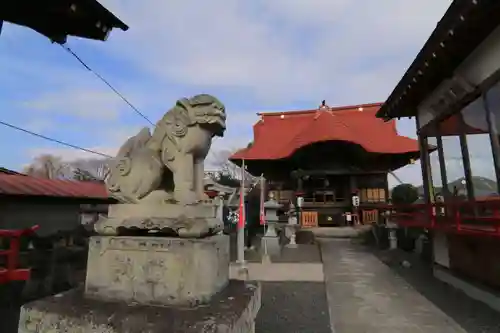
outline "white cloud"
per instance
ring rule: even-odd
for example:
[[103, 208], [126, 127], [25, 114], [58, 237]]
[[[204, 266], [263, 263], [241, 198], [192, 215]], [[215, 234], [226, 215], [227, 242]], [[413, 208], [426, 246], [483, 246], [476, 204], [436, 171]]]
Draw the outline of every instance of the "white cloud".
[[40, 97], [35, 97], [30, 101], [23, 103], [24, 107], [30, 110], [37, 111], [44, 111], [46, 117], [47, 113], [73, 115], [79, 118], [98, 120], [116, 120], [119, 115], [119, 110], [123, 108], [123, 101], [115, 94], [106, 90], [78, 89], [73, 88], [66, 91], [50, 92], [43, 93]]
[[[76, 50], [91, 50], [100, 55], [119, 59], [124, 72], [138, 73], [137, 79], [128, 81], [115, 75], [117, 69], [107, 69], [95, 61], [90, 64], [117, 87], [155, 122], [172, 104], [176, 98], [204, 91], [215, 94], [230, 104], [228, 108], [229, 129], [226, 137], [213, 143], [216, 149], [242, 147], [251, 139], [251, 127], [257, 118], [253, 113], [298, 102], [316, 107], [323, 98], [331, 105], [336, 105], [383, 101], [398, 81], [429, 35], [451, 1], [447, 0], [426, 0], [414, 1], [392, 0], [363, 2], [343, 0], [254, 0], [214, 0], [210, 1], [178, 0], [167, 1], [149, 0], [146, 4], [133, 0], [102, 0], [101, 2], [131, 27], [127, 32], [114, 31], [106, 44], [71, 39], [70, 46]], [[47, 76], [51, 83], [62, 82], [57, 90], [51, 87], [30, 98], [27, 104], [35, 108], [46, 110], [49, 114], [60, 113], [103, 119], [111, 123], [125, 111], [134, 114], [121, 100], [98, 81], [73, 64], [75, 71], [46, 75], [52, 70], [34, 63], [35, 75], [19, 62], [13, 62], [9, 77], [19, 72], [27, 78]], [[113, 153], [121, 142], [107, 138], [98, 149]], [[116, 125], [114, 130], [134, 134], [124, 125]], [[69, 158], [77, 152], [70, 153], [63, 149], [58, 151]], [[233, 109], [244, 109], [253, 112], [238, 112]], [[138, 116], [137, 124], [146, 124]], [[17, 43], [13, 37], [9, 42]], [[0, 70], [4, 70], [0, 60]]]
[[[424, 0], [416, 2], [391, 0], [380, 2], [369, 2], [360, 7], [358, 2], [341, 0], [333, 1], [322, 0], [306, 1], [230, 1], [216, 0], [202, 3], [192, 0], [163, 1], [150, 0], [148, 6], [132, 1], [107, 0], [106, 4], [130, 25], [131, 29], [124, 34], [116, 33], [110, 40], [111, 47], [105, 50], [119, 53], [160, 81], [196, 86], [221, 87], [241, 87], [249, 94], [254, 94], [262, 100], [274, 100], [285, 102], [294, 96], [318, 100], [330, 96], [342, 104], [346, 100], [366, 100], [365, 95], [381, 100], [385, 97], [430, 33], [450, 2], [449, 0]], [[367, 80], [358, 80], [359, 75], [371, 78]], [[370, 61], [376, 62], [373, 66], [365, 66]], [[341, 96], [336, 96], [336, 90], [342, 90]], [[375, 88], [378, 94], [369, 94]], [[386, 67], [382, 73], [379, 66]]]
[[[101, 156], [88, 152], [71, 148], [57, 147], [45, 147], [41, 148], [35, 148], [27, 150], [27, 155], [31, 160], [41, 155], [48, 154], [56, 156], [61, 157], [64, 162], [70, 162], [82, 159], [91, 159], [100, 158]], [[113, 156], [117, 153], [118, 146], [109, 147], [107, 146], [98, 146], [96, 147], [90, 147], [86, 148], [86, 149], [104, 154], [106, 155]]]

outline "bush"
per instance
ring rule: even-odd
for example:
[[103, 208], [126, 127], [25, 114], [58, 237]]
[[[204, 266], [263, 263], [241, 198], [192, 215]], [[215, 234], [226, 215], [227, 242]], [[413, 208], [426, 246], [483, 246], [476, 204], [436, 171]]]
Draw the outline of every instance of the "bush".
[[410, 184], [400, 184], [393, 188], [391, 196], [392, 203], [396, 205], [400, 205], [411, 204], [415, 202], [418, 198], [418, 192], [417, 188]]

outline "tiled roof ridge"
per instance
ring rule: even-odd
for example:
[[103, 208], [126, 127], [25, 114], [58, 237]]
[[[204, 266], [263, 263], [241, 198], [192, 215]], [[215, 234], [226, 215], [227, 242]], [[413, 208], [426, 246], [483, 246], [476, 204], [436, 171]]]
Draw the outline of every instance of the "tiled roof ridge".
[[319, 108], [313, 109], [298, 110], [280, 111], [262, 112], [258, 112], [257, 115], [262, 116], [270, 116], [291, 115], [296, 115], [314, 113], [320, 111], [334, 111], [338, 112], [345, 111], [350, 111], [363, 112], [358, 108], [369, 108], [380, 107], [384, 104], [381, 102], [374, 103], [369, 103], [352, 105], [327, 107], [324, 109]]

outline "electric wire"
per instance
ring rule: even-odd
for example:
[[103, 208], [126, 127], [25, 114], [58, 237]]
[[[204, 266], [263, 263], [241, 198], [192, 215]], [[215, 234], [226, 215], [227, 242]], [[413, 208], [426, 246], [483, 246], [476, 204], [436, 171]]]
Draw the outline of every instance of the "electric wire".
[[101, 156], [101, 157], [110, 158], [112, 157], [108, 155], [97, 151], [85, 148], [72, 144], [53, 138], [37, 133], [21, 127], [2, 121], [0, 121], [0, 125], [3, 125], [12, 129], [14, 129], [31, 135], [49, 141], [62, 145], [75, 149]]
[[59, 44], [62, 48], [75, 58], [78, 62], [90, 72], [94, 75], [105, 84], [120, 98], [130, 107], [141, 117], [149, 123], [150, 125], [155, 126], [155, 124], [143, 113], [136, 107], [122, 94], [101, 75], [94, 70], [88, 65], [69, 47], [63, 44]]
[[[153, 122], [135, 106], [122, 94], [101, 75], [95, 71], [88, 65], [72, 50], [67, 46], [63, 44], [59, 44], [62, 48], [75, 58], [82, 66], [94, 75], [105, 84], [120, 98], [130, 107], [141, 117], [147, 121], [151, 125], [155, 126]], [[61, 140], [46, 136], [12, 124], [4, 121], [0, 121], [0, 125], [2, 125], [48, 141], [62, 145], [67, 147], [108, 158], [111, 158], [111, 156], [94, 150], [81, 147]]]

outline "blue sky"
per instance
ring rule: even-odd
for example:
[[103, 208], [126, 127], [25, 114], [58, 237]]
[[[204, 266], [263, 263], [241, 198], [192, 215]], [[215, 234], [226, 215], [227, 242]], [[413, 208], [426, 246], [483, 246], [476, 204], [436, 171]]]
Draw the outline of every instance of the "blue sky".
[[[338, 0], [231, 0], [196, 1], [192, 0], [150, 1], [117, 0], [100, 1], [130, 26], [129, 32], [113, 31], [107, 43], [70, 38], [68, 45], [92, 67], [109, 81], [154, 122], [180, 97], [204, 92], [216, 95], [226, 104], [229, 116], [229, 129], [226, 137], [215, 142], [214, 150], [238, 148], [251, 140], [253, 123], [257, 120], [256, 112], [315, 108], [324, 99], [331, 105], [346, 105], [384, 101], [405, 71], [449, 5], [451, 0], [404, 1], [400, 0], [369, 1], [360, 6], [358, 1]], [[45, 135], [112, 155], [120, 143], [147, 123], [112, 92], [59, 46], [30, 30], [6, 24], [0, 37], [0, 110], [0, 119]], [[3, 153], [2, 166], [18, 170], [38, 154], [45, 153], [60, 155], [69, 160], [89, 155], [0, 126], [0, 148]], [[404, 181], [421, 183], [419, 165], [413, 165], [397, 172]], [[402, 135], [415, 136], [414, 122], [407, 120], [398, 122], [398, 130]]]

